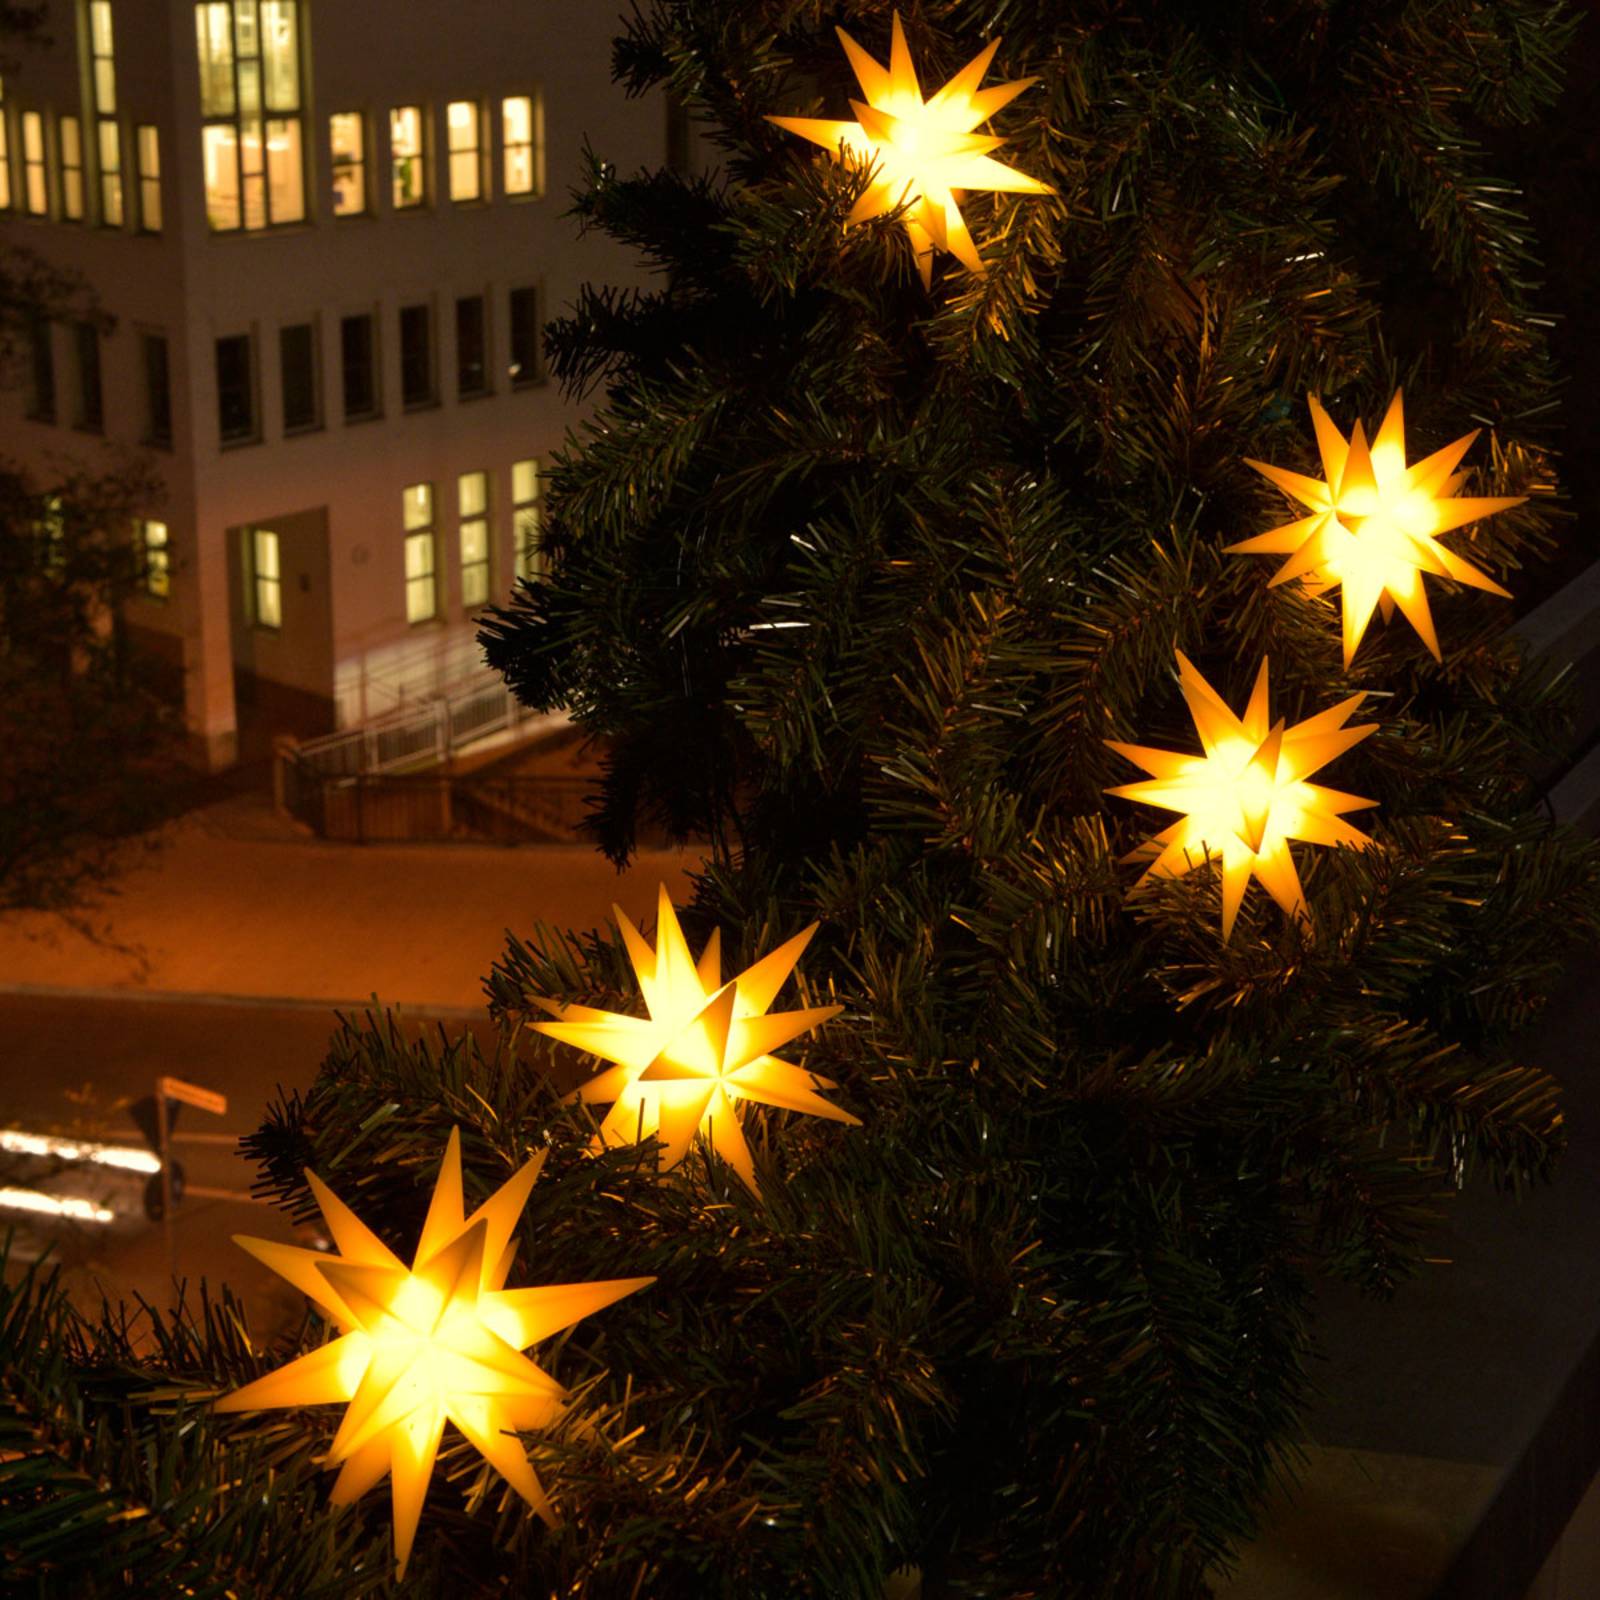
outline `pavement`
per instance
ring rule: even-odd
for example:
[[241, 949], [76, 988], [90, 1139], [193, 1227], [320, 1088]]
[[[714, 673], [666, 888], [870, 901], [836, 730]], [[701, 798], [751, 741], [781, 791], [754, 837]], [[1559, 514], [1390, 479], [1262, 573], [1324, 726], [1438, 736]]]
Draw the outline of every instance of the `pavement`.
[[693, 853], [644, 851], [624, 874], [584, 845], [352, 845], [322, 841], [274, 811], [266, 796], [250, 793], [230, 796], [173, 821], [151, 843], [129, 847], [129, 866], [111, 896], [79, 917], [21, 912], [0, 917], [0, 993], [45, 993], [139, 997], [206, 995], [226, 1001], [385, 1003], [440, 1015], [481, 1013], [484, 977], [504, 947], [507, 930], [527, 932], [535, 919], [584, 930], [606, 921], [614, 900], [636, 918], [652, 911], [659, 882], [681, 899]]

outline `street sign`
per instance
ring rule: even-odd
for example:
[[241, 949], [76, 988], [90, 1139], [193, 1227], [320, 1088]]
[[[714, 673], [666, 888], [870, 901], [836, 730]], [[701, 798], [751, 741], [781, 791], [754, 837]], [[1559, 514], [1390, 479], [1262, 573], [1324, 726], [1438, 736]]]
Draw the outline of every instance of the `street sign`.
[[226, 1115], [228, 1108], [227, 1096], [175, 1077], [165, 1076], [157, 1080], [157, 1094], [186, 1103], [213, 1114]]

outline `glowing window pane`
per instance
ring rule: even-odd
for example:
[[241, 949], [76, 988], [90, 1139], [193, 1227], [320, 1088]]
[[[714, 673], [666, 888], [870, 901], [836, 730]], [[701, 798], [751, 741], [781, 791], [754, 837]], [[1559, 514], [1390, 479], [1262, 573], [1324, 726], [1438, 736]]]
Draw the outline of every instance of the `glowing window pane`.
[[260, 14], [262, 54], [265, 66], [265, 90], [267, 107], [274, 111], [294, 111], [299, 109], [299, 72], [296, 5], [290, 0], [263, 0]]
[[209, 3], [196, 6], [197, 47], [199, 63], [201, 109], [204, 116], [229, 116], [235, 113], [234, 62], [230, 6], [226, 3]]
[[40, 216], [48, 213], [48, 202], [44, 147], [43, 118], [39, 112], [24, 112], [22, 119], [23, 149], [25, 180], [25, 207], [30, 214]]
[[502, 103], [503, 185], [506, 195], [535, 196], [543, 191], [543, 99], [530, 95], [506, 97]]
[[390, 132], [392, 171], [392, 203], [395, 209], [406, 209], [421, 206], [426, 202], [424, 135], [421, 108], [416, 106], [394, 108], [390, 114]]
[[454, 101], [447, 106], [450, 199], [456, 202], [473, 201], [482, 198], [480, 112], [476, 103], [469, 101]]
[[433, 521], [433, 492], [431, 483], [419, 483], [408, 486], [403, 492], [403, 526], [407, 531], [430, 526]]
[[538, 545], [540, 525], [540, 486], [539, 463], [536, 457], [514, 462], [512, 469], [514, 546], [517, 578], [532, 580], [542, 569], [542, 560]]
[[282, 621], [279, 537], [275, 532], [260, 528], [252, 530], [253, 585], [256, 624], [272, 628], [280, 627]]
[[67, 221], [81, 221], [84, 216], [84, 192], [82, 135], [80, 120], [74, 116], [61, 116], [58, 126], [58, 138], [61, 166], [62, 214]]
[[268, 208], [271, 221], [276, 224], [303, 220], [305, 215], [301, 127], [299, 119], [279, 119], [268, 122], [266, 139]]
[[161, 174], [158, 129], [150, 125], [140, 125], [136, 131], [136, 143], [140, 196], [140, 227], [146, 231], [159, 234], [163, 225], [161, 187]]
[[156, 598], [166, 599], [170, 593], [169, 535], [167, 525], [162, 521], [147, 520], [140, 524], [144, 564], [144, 582], [147, 593]]
[[329, 126], [334, 215], [341, 216], [361, 214], [367, 210], [367, 196], [364, 119], [359, 112], [347, 112], [330, 115]]
[[238, 161], [238, 131], [232, 123], [206, 126], [202, 131], [202, 147], [208, 218], [212, 229], [222, 231], [236, 229], [240, 226], [241, 214]]

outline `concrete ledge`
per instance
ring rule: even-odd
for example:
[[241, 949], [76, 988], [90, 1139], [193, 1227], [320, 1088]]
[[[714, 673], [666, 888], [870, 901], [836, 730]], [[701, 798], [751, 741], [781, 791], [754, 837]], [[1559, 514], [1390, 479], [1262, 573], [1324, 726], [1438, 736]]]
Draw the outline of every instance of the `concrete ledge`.
[[1600, 560], [1515, 624], [1512, 631], [1532, 655], [1548, 655], [1558, 660], [1577, 661], [1600, 647]]

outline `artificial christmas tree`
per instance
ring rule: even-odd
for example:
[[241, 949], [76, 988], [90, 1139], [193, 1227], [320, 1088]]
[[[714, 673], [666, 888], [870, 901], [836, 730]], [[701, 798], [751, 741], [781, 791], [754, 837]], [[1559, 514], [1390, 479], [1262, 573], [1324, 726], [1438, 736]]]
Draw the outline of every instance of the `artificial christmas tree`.
[[[1226, 553], [1279, 513], [1246, 457], [1313, 472], [1307, 396], [1351, 417], [1376, 414], [1404, 381], [1418, 453], [1442, 448], [1470, 415], [1490, 429], [1469, 494], [1524, 502], [1445, 538], [1504, 587], [1552, 547], [1551, 374], [1523, 266], [1529, 247], [1472, 139], [1474, 122], [1528, 118], [1553, 97], [1571, 16], [1541, 0], [1393, 6], [930, 1], [904, 10], [906, 45], [926, 83], [945, 83], [1001, 34], [995, 81], [1038, 80], [993, 118], [1008, 164], [1054, 192], [960, 196], [983, 273], [907, 238], [911, 206], [866, 219], [875, 174], [800, 143], [769, 119], [835, 114], [856, 89], [834, 26], [881, 62], [893, 30], [890, 5], [655, 0], [617, 46], [624, 88], [666, 87], [708, 130], [720, 174], [592, 172], [580, 218], [642, 248], [663, 270], [652, 294], [588, 293], [550, 336], [556, 374], [605, 402], [550, 480], [547, 574], [490, 624], [487, 650], [529, 705], [567, 708], [609, 751], [594, 832], [620, 862], [645, 824], [708, 843], [688, 935], [721, 929], [738, 972], [812, 920], [821, 925], [782, 1009], [844, 1008], [791, 1051], [861, 1126], [755, 1108], [743, 1125], [760, 1194], [701, 1153], [662, 1173], [650, 1146], [600, 1147], [566, 1050], [535, 1031], [550, 1005], [632, 1012], [638, 989], [620, 937], [530, 929], [490, 975], [502, 1047], [407, 1045], [392, 1027], [347, 1028], [310, 1097], [285, 1103], [252, 1143], [274, 1194], [309, 1215], [308, 1166], [404, 1243], [415, 1237], [441, 1138], [459, 1124], [468, 1198], [492, 1194], [537, 1146], [549, 1152], [520, 1230], [543, 1282], [654, 1276], [539, 1361], [573, 1389], [576, 1427], [523, 1440], [566, 1521], [553, 1533], [458, 1440], [421, 1517], [407, 1593], [876, 1598], [894, 1572], [916, 1568], [924, 1596], [1198, 1597], [1251, 1523], [1304, 1400], [1310, 1280], [1334, 1272], [1386, 1294], [1417, 1265], [1427, 1212], [1478, 1162], [1511, 1188], [1548, 1174], [1560, 1146], [1556, 1084], [1500, 1047], [1556, 976], [1551, 930], [1594, 931], [1600, 863], [1538, 813], [1525, 767], [1560, 723], [1553, 673], [1519, 659], [1502, 600], [1437, 584], [1438, 661], [1410, 629], [1379, 630], [1340, 672], [1338, 599]], [[112, 1563], [198, 1565], [248, 1503], [265, 1554], [227, 1568], [236, 1593], [360, 1593], [388, 1582], [382, 1505], [311, 1514], [307, 1483], [333, 1423], [215, 1417], [204, 1401], [275, 1366], [217, 1315], [141, 1360], [37, 1292], [14, 1299], [4, 1333], [11, 1411], [45, 1440], [2, 1468], [7, 1507], [32, 1506], [24, 1571], [95, 1594], [47, 1511], [93, 1480]], [[1127, 773], [1108, 741], [1186, 747], [1175, 648], [1228, 707], [1245, 705], [1264, 655], [1287, 729], [1370, 694], [1379, 729], [1340, 754], [1340, 786], [1371, 800], [1368, 848], [1307, 851], [1303, 919], [1247, 895], [1221, 942], [1222, 876], [1202, 861], [1127, 898], [1122, 854], [1167, 820], [1102, 794]], [[111, 1410], [181, 1482], [157, 1527], [106, 1520], [144, 1491], [96, 1426]]]

